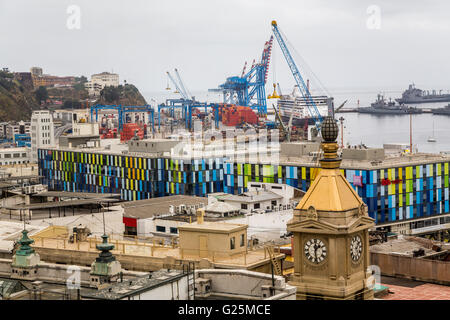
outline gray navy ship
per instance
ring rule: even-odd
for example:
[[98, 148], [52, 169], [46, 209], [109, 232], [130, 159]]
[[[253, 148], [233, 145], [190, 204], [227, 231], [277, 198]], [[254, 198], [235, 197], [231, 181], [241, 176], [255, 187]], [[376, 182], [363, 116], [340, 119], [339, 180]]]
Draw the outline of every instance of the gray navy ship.
[[372, 103], [370, 107], [361, 107], [356, 110], [360, 113], [364, 113], [380, 115], [396, 115], [413, 114], [417, 114], [422, 113], [422, 109], [406, 106], [400, 105], [396, 105], [394, 101], [386, 101], [383, 95], [377, 94], [377, 100], [373, 103]]
[[432, 92], [426, 91], [416, 88], [414, 84], [410, 84], [408, 89], [402, 93], [402, 98], [396, 99], [397, 102], [401, 104], [414, 104], [421, 103], [444, 102], [450, 102], [450, 94], [441, 94], [442, 90], [439, 91], [439, 95], [434, 89]]
[[450, 102], [448, 105], [443, 107], [444, 108], [435, 108], [431, 109], [431, 111], [433, 114], [442, 115], [449, 115], [450, 117]]

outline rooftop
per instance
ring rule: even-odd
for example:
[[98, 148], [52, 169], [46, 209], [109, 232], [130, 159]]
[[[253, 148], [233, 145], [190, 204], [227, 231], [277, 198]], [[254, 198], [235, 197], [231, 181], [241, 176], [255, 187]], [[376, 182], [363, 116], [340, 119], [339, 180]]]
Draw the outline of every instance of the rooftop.
[[400, 236], [396, 239], [392, 239], [386, 242], [385, 242], [370, 246], [370, 251], [380, 253], [387, 253], [397, 255], [408, 256], [412, 257], [417, 250], [423, 250], [423, 254], [422, 256], [426, 257], [434, 254], [438, 252], [442, 252], [446, 250], [450, 250], [450, 244], [446, 244], [441, 242], [434, 241], [423, 238], [407, 236]]
[[115, 300], [119, 300], [147, 291], [157, 288], [167, 283], [170, 283], [179, 279], [187, 275], [179, 270], [160, 270], [151, 273], [148, 275], [128, 281], [120, 282], [113, 284], [106, 288], [91, 292], [82, 295], [83, 298], [94, 299]]
[[229, 233], [247, 229], [248, 225], [244, 224], [235, 224], [220, 222], [213, 222], [205, 221], [202, 223], [194, 222], [190, 224], [184, 224], [178, 227], [180, 231], [208, 231], [214, 233]]
[[388, 293], [380, 299], [387, 300], [450, 300], [450, 286], [441, 285], [406, 279], [398, 279], [398, 278], [382, 276], [381, 279], [381, 285], [389, 287]]
[[230, 212], [239, 211], [239, 209], [237, 209], [233, 206], [227, 203], [217, 201], [219, 202], [210, 203], [207, 207], [206, 205], [205, 211], [210, 212], [220, 212], [218, 213]]
[[221, 195], [217, 195], [216, 198], [221, 201], [229, 201], [242, 202], [251, 203], [263, 201], [269, 201], [273, 200], [282, 199], [283, 197], [282, 196], [270, 191], [266, 191], [260, 190], [262, 191], [250, 191], [237, 195], [227, 194]]
[[178, 195], [170, 196], [160, 197], [142, 200], [132, 201], [121, 203], [121, 205], [124, 209], [124, 217], [142, 219], [149, 218], [160, 215], [167, 214], [170, 212], [170, 207], [173, 206], [187, 205], [185, 206], [201, 205], [205, 206], [208, 202], [207, 198], [194, 196]]

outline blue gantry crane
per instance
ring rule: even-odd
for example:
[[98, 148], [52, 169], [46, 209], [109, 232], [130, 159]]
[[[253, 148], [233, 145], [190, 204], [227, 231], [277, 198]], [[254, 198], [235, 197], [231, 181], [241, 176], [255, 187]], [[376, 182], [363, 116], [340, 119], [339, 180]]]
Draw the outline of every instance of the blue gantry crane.
[[308, 109], [311, 116], [314, 120], [317, 130], [320, 131], [320, 126], [323, 120], [323, 119], [314, 101], [311, 96], [310, 92], [297, 67], [293, 58], [289, 51], [281, 33], [279, 29], [276, 21], [272, 21], [272, 30], [287, 62], [293, 76], [298, 86], [303, 97], [305, 98]]
[[150, 114], [150, 119], [152, 130], [152, 132], [155, 132], [154, 113], [154, 109], [150, 105], [136, 106], [109, 105], [102, 105], [98, 104], [90, 107], [90, 121], [93, 122], [94, 120], [94, 111], [95, 113], [95, 122], [98, 122], [98, 110], [117, 110], [118, 114], [118, 128], [120, 132], [123, 128], [123, 124], [126, 122], [125, 117], [126, 113], [139, 112], [146, 112]]
[[273, 36], [272, 35], [269, 40], [265, 42], [263, 51], [260, 62], [252, 65], [252, 68], [244, 75], [245, 69], [241, 76], [236, 76], [228, 77], [225, 83], [220, 85], [218, 89], [212, 89], [209, 91], [219, 91], [223, 93], [223, 97], [224, 103], [235, 104], [243, 106], [248, 106], [257, 111], [259, 115], [267, 115], [267, 106], [265, 86], [267, 79], [273, 40]]

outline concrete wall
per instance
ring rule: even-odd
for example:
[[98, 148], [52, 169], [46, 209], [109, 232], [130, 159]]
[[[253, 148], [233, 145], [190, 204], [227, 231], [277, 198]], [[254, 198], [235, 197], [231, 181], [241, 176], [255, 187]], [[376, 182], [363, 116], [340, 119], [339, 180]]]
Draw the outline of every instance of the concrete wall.
[[188, 222], [167, 219], [151, 218], [145, 219], [137, 219], [137, 230], [138, 236], [150, 236], [152, 233], [163, 234], [163, 233], [156, 231], [156, 226], [161, 226], [166, 227], [166, 231], [164, 234], [169, 235], [178, 236], [178, 233], [171, 233], [170, 230], [171, 227], [178, 229], [179, 226], [187, 223]]
[[[234, 254], [246, 252], [247, 248], [247, 239], [246, 230], [242, 230], [229, 233], [218, 233], [208, 232], [210, 233], [190, 230], [182, 230], [180, 232], [179, 245], [184, 254], [192, 254], [199, 255], [202, 257], [212, 256], [213, 255], [217, 257], [222, 256], [230, 256]], [[200, 246], [200, 239], [202, 236], [206, 237], [206, 249], [202, 249]], [[230, 250], [230, 240], [233, 236], [235, 239], [235, 248]], [[241, 235], [244, 235], [244, 245], [241, 247]]]
[[173, 140], [167, 139], [157, 139], [153, 140], [149, 139], [148, 140], [136, 141], [129, 141], [128, 144], [129, 148], [129, 152], [135, 152], [152, 153], [161, 154], [165, 152], [170, 152], [172, 147], [174, 147], [181, 142]]
[[430, 282], [442, 284], [446, 285], [450, 285], [450, 262], [409, 257], [395, 255], [382, 253], [378, 253], [370, 252], [371, 260], [371, 265], [379, 265], [382, 275], [392, 276]]
[[346, 148], [342, 150], [342, 158], [344, 159], [361, 160], [383, 160], [385, 157], [385, 151], [383, 148], [363, 149], [350, 149]]
[[27, 217], [29, 214], [29, 209], [19, 210], [10, 210], [2, 207], [9, 206], [13, 206], [23, 204], [29, 204], [30, 202], [30, 196], [28, 195], [14, 195], [0, 200], [0, 204], [2, 208], [0, 208], [1, 213], [9, 215], [11, 213], [12, 215], [16, 215], [25, 214]]
[[320, 149], [320, 144], [312, 142], [285, 142], [281, 143], [281, 156], [288, 157], [298, 157], [307, 155], [311, 152], [318, 152], [322, 149]]
[[[234, 298], [253, 299], [263, 299], [263, 286], [272, 286], [272, 275], [244, 270], [228, 270], [206, 269], [204, 270], [197, 270], [195, 273], [195, 278], [211, 279], [211, 294], [219, 296], [234, 296]], [[274, 276], [274, 282], [275, 296], [271, 298], [286, 300], [295, 300], [296, 287], [285, 284], [285, 279], [281, 276]]]

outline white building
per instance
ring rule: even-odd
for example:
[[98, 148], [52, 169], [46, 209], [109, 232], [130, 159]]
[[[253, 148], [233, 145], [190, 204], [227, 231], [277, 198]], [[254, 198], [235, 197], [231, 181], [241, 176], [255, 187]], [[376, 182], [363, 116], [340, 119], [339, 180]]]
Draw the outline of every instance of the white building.
[[31, 161], [36, 162], [37, 160], [37, 150], [44, 147], [45, 148], [55, 146], [54, 127], [53, 122], [53, 118], [49, 111], [33, 111], [31, 122]]
[[99, 95], [101, 90], [106, 86], [111, 86], [115, 87], [119, 86], [119, 75], [114, 73], [103, 72], [99, 74], [95, 74], [91, 76], [91, 81], [87, 82], [85, 85], [88, 91], [90, 96], [95, 96]]
[[30, 122], [27, 122], [21, 121], [17, 123], [8, 123], [6, 126], [6, 138], [12, 140], [14, 139], [14, 135], [17, 134], [30, 134]]
[[53, 116], [54, 121], [60, 121], [64, 123], [80, 122], [81, 121], [88, 122], [89, 118], [90, 111], [87, 107], [83, 109], [78, 109], [68, 110], [66, 109], [54, 110], [52, 114]]
[[9, 165], [20, 164], [29, 163], [30, 161], [30, 148], [26, 147], [21, 147], [17, 148], [1, 148], [0, 151], [0, 165]]

